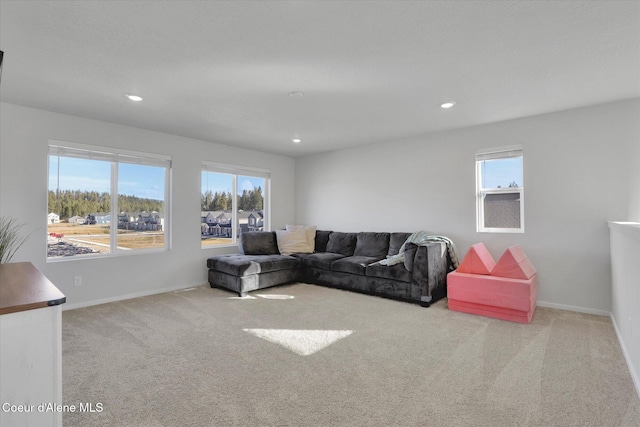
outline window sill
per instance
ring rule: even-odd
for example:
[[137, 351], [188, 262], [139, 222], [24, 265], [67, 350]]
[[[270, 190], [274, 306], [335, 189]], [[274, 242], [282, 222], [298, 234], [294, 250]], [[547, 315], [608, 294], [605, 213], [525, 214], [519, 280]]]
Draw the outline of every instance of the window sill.
[[161, 248], [163, 249], [151, 248], [153, 249], [140, 249], [125, 251], [119, 251], [113, 254], [83, 254], [66, 256], [56, 257], [46, 257], [46, 263], [54, 263], [74, 261], [98, 259], [113, 258], [117, 258], [141, 255], [145, 255], [165, 253], [170, 251], [170, 249]]

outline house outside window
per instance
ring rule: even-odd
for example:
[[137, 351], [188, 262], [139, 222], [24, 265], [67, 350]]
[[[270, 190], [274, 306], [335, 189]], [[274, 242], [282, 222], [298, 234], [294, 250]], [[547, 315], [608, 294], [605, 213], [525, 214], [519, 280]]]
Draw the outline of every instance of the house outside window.
[[521, 146], [506, 147], [479, 151], [476, 155], [476, 190], [477, 232], [514, 233], [524, 233], [524, 211], [523, 150]]
[[[101, 256], [125, 255], [144, 252], [169, 250], [169, 219], [171, 158], [168, 156], [55, 141], [50, 141], [49, 145], [47, 249], [47, 261], [62, 260]], [[55, 214], [60, 218], [58, 222], [50, 220]]]
[[270, 171], [210, 162], [203, 162], [201, 173], [201, 248], [208, 248], [237, 244], [242, 232], [270, 230], [269, 213], [269, 197]]

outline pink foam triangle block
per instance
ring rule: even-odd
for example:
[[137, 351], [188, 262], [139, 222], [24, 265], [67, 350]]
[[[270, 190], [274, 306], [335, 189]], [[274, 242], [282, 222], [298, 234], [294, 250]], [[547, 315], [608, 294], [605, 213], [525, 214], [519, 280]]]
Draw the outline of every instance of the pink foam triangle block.
[[515, 246], [509, 247], [500, 258], [491, 272], [492, 276], [504, 277], [518, 279], [528, 279], [536, 274], [536, 270], [520, 246], [516, 245]]
[[491, 255], [483, 243], [479, 243], [472, 245], [462, 261], [458, 266], [457, 271], [463, 273], [476, 274], [489, 275], [495, 266], [495, 262]]

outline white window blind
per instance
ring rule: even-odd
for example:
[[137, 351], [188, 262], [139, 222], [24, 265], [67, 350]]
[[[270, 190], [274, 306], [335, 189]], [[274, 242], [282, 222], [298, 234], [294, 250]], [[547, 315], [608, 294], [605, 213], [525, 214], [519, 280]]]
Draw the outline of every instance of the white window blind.
[[243, 175], [257, 177], [266, 179], [270, 179], [270, 172], [267, 170], [255, 168], [244, 166], [238, 166], [221, 163], [211, 162], [202, 162], [202, 170], [208, 172], [213, 172], [224, 173], [232, 175]]
[[517, 146], [503, 147], [483, 150], [479, 150], [476, 155], [476, 161], [481, 161], [510, 158], [521, 157], [523, 156], [523, 150], [522, 146], [518, 145]]
[[171, 157], [157, 154], [142, 153], [138, 152], [111, 148], [107, 151], [102, 147], [97, 147], [86, 145], [67, 143], [51, 143], [49, 146], [49, 155], [64, 157], [78, 158], [132, 164], [138, 164], [170, 168], [171, 166]]

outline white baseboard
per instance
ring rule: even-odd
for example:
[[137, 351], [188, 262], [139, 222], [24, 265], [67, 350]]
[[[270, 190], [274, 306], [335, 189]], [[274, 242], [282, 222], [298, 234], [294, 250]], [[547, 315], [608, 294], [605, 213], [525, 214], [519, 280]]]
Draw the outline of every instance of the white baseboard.
[[536, 305], [540, 307], [552, 308], [557, 309], [576, 312], [605, 316], [610, 317], [610, 312], [602, 310], [573, 306], [561, 304], [552, 303], [541, 301], [537, 301]]
[[610, 313], [610, 317], [612, 321], [614, 328], [624, 356], [635, 387], [637, 393], [640, 398], [640, 379], [631, 362], [631, 358], [625, 346], [624, 342], [620, 333], [614, 317], [612, 313]]
[[63, 311], [86, 307], [91, 306], [113, 302], [135, 298], [147, 296], [151, 295], [196, 287], [208, 284], [207, 282], [200, 282], [202, 283], [190, 284], [185, 284], [164, 288], [122, 295], [79, 303], [71, 304], [62, 304], [62, 309]]

